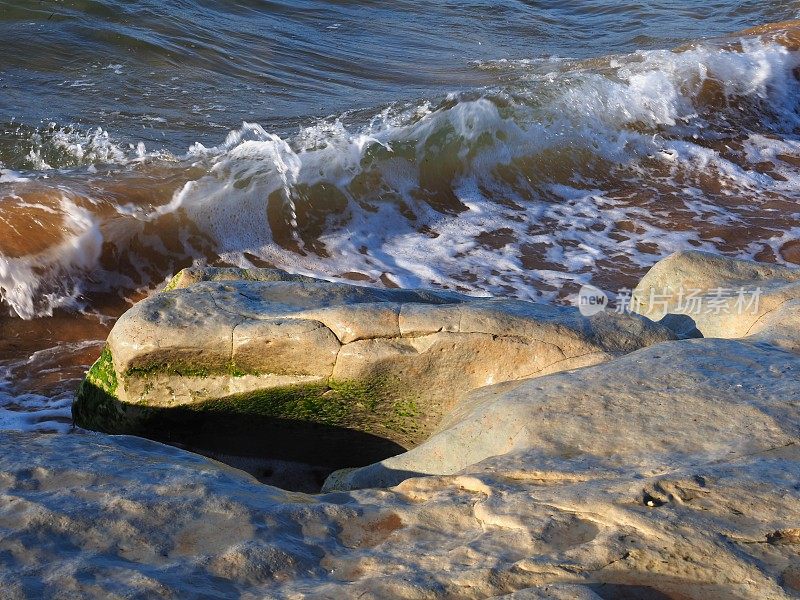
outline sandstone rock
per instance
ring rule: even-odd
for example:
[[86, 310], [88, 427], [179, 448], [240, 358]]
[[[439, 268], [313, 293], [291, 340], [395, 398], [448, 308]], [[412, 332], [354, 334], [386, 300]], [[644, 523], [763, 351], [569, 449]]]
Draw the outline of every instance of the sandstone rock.
[[[441, 422], [438, 431], [421, 445], [405, 453], [362, 468], [333, 473], [326, 483], [328, 489], [392, 486], [411, 476], [452, 474], [489, 457], [503, 455], [521, 448], [535, 449], [537, 462], [546, 463], [580, 455], [585, 463], [614, 470], [623, 465], [645, 476], [686, 465], [695, 456], [721, 460], [735, 453], [749, 453], [793, 443], [800, 432], [800, 388], [796, 383], [800, 368], [797, 355], [786, 350], [800, 350], [800, 284], [800, 271], [693, 252], [682, 252], [655, 264], [633, 294], [644, 314], [675, 326], [680, 290], [700, 290], [696, 297], [707, 300], [709, 290], [740, 288], [747, 290], [761, 289], [763, 301], [751, 312], [734, 310], [733, 304], [688, 315], [703, 334], [721, 337], [749, 336], [740, 340], [700, 339], [666, 342], [636, 351], [605, 365], [541, 379], [512, 382], [478, 389], [461, 400]], [[721, 428], [727, 432], [721, 440], [707, 433]], [[653, 306], [651, 289], [657, 291], [660, 303]]]
[[424, 474], [452, 474], [490, 457], [503, 455], [526, 448], [531, 455], [524, 463], [546, 465], [574, 459], [584, 465], [610, 473], [625, 469], [645, 477], [689, 465], [699, 456], [704, 462], [760, 452], [795, 442], [800, 434], [800, 359], [775, 347], [742, 341], [705, 339], [668, 342], [638, 351], [604, 365], [533, 380], [483, 388], [470, 393], [443, 421], [438, 432], [413, 450], [363, 468], [333, 476], [327, 485], [334, 488], [379, 487], [394, 485], [407, 478]]
[[[769, 324], [768, 316], [779, 308], [788, 308], [785, 304], [800, 300], [800, 269], [733, 259], [700, 252], [677, 252], [656, 264], [646, 275], [633, 292], [632, 305], [640, 313], [657, 321], [669, 314], [685, 314], [694, 321], [697, 328], [705, 337], [740, 338], [757, 333]], [[785, 315], [780, 317], [781, 327], [798, 328], [800, 320], [788, 319]]]
[[164, 292], [140, 302], [119, 319], [109, 337], [106, 351], [87, 377], [73, 410], [77, 424], [109, 432], [172, 436], [171, 440], [193, 447], [216, 431], [213, 424], [194, 432], [201, 414], [214, 423], [221, 413], [288, 421], [312, 421], [331, 427], [362, 431], [410, 447], [426, 438], [461, 394], [487, 384], [532, 377], [598, 363], [644, 346], [674, 338], [670, 330], [638, 316], [605, 314], [584, 318], [574, 308], [541, 305], [513, 300], [474, 298], [442, 291], [368, 288], [295, 276], [273, 270], [195, 269], [180, 273]]
[[[473, 391], [455, 405], [429, 440], [407, 453], [362, 469], [336, 473], [328, 482], [329, 493], [313, 496], [262, 486], [243, 473], [178, 449], [137, 438], [84, 433], [51, 435], [11, 433], [0, 438], [0, 587], [6, 597], [289, 598], [446, 598], [706, 600], [781, 600], [798, 597], [800, 506], [800, 355], [790, 343], [796, 304], [790, 300], [763, 317], [770, 322], [743, 339], [690, 339], [667, 341], [588, 368], [526, 380], [511, 380]], [[437, 335], [486, 335], [487, 326], [502, 332], [527, 331], [511, 304], [499, 315], [482, 312], [481, 301], [463, 301], [442, 304]], [[372, 313], [380, 326], [388, 312], [398, 314], [400, 338], [363, 338], [352, 342], [410, 343], [403, 330], [430, 336], [428, 314], [402, 306]], [[598, 330], [568, 313], [539, 316], [571, 340]], [[704, 331], [741, 331], [740, 324], [722, 325], [708, 318], [698, 323]], [[412, 350], [375, 346], [374, 360]], [[316, 306], [313, 321], [325, 323]], [[774, 287], [789, 285], [774, 275]]]
[[349, 599], [509, 598], [692, 600], [780, 600], [797, 597], [793, 577], [798, 565], [796, 544], [770, 542], [772, 533], [800, 523], [800, 492], [797, 487], [798, 444], [707, 463], [697, 454], [695, 464], [646, 477], [625, 470], [589, 469], [580, 454], [547, 466], [523, 450], [469, 467], [457, 475], [408, 479], [395, 488], [309, 496], [263, 486], [242, 473], [187, 452], [145, 440], [122, 436], [11, 433], [0, 438], [0, 586], [4, 598], [292, 598]]

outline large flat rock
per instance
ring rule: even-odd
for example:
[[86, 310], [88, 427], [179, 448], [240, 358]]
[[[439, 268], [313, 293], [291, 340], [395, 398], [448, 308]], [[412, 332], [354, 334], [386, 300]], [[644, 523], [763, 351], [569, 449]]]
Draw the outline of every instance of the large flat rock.
[[[623, 467], [593, 466], [581, 453], [548, 462], [525, 448], [467, 467], [457, 475], [410, 478], [396, 487], [312, 496], [284, 492], [258, 483], [242, 473], [187, 452], [138, 438], [89, 434], [55, 435], [10, 433], [0, 438], [0, 586], [4, 598], [161, 598], [206, 599], [215, 598], [426, 599], [539, 598], [603, 600], [783, 600], [800, 595], [800, 491], [797, 487], [800, 453], [796, 444], [704, 462], [698, 454], [693, 465], [645, 476]], [[724, 428], [706, 433], [723, 439]], [[638, 435], [652, 435], [646, 427]]]
[[[408, 452], [357, 470], [340, 471], [329, 477], [324, 495], [292, 493], [260, 484], [242, 472], [182, 450], [138, 438], [82, 432], [56, 435], [10, 433], [0, 438], [0, 588], [8, 598], [50, 597], [418, 599], [471, 598], [622, 600], [780, 600], [800, 597], [800, 355], [792, 342], [796, 311], [791, 300], [765, 314], [770, 323], [738, 339], [687, 339], [666, 341], [584, 369], [500, 383], [467, 393], [442, 420], [428, 440]], [[461, 299], [437, 304], [443, 334], [458, 335], [465, 323], [477, 332], [489, 323], [501, 329], [506, 316], [492, 320]], [[426, 323], [401, 303], [397, 322], [424, 336]], [[770, 278], [777, 287], [791, 284], [794, 272]], [[724, 329], [709, 318], [697, 322], [706, 332]], [[554, 311], [540, 320], [565, 327]]]
[[523, 379], [603, 362], [631, 351], [676, 337], [669, 329], [640, 316], [608, 313], [584, 318], [575, 308], [543, 305], [515, 300], [470, 297], [442, 291], [368, 288], [290, 275], [275, 270], [195, 269], [180, 273], [165, 291], [140, 302], [119, 319], [109, 337], [106, 351], [87, 377], [74, 408], [75, 422], [86, 427], [117, 433], [184, 435], [198, 441], [214, 426], [196, 433], [198, 414], [213, 420], [232, 414], [292, 422], [315, 422], [329, 427], [356, 430], [409, 447], [427, 438], [456, 400], [470, 390], [498, 382]]

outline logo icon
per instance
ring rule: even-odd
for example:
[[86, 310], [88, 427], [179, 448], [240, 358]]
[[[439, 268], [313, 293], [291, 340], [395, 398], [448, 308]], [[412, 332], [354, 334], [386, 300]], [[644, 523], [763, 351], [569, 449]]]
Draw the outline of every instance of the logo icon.
[[607, 308], [609, 301], [607, 294], [598, 288], [588, 284], [582, 286], [576, 298], [575, 303], [580, 312], [584, 316], [589, 317], [597, 314], [603, 311]]

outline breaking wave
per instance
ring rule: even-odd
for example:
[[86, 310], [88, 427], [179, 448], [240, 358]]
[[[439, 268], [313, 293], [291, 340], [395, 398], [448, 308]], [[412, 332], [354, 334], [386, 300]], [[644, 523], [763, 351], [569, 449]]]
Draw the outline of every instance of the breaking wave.
[[0, 227], [10, 233], [0, 241], [0, 297], [9, 313], [28, 319], [61, 309], [93, 310], [159, 285], [177, 269], [195, 263], [273, 266], [317, 276], [405, 287], [430, 285], [470, 292], [559, 299], [588, 281], [612, 291], [633, 284], [650, 264], [673, 250], [690, 247], [779, 262], [800, 262], [798, 184], [800, 161], [797, 25], [784, 23], [731, 38], [699, 42], [674, 51], [652, 50], [588, 60], [481, 61], [473, 66], [503, 84], [414, 103], [395, 104], [375, 111], [345, 113], [280, 136], [255, 123], [245, 123], [215, 148], [196, 143], [183, 155], [147, 151], [143, 144], [123, 144], [101, 129], [86, 131], [48, 126], [38, 131], [20, 131], [15, 143], [0, 150]]

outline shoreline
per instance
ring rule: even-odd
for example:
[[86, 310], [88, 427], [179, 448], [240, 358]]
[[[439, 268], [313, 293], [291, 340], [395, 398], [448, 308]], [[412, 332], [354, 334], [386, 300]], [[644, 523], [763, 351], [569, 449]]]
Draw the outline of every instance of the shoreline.
[[85, 597], [132, 593], [152, 597], [193, 597], [480, 598], [495, 597], [606, 600], [616, 598], [789, 599], [800, 593], [800, 566], [796, 559], [800, 517], [800, 385], [800, 271], [694, 253], [681, 253], [657, 264], [636, 289], [644, 312], [676, 310], [677, 294], [658, 306], [648, 303], [649, 291], [669, 282], [672, 290], [697, 286], [707, 290], [737, 286], [763, 289], [758, 312], [694, 315], [696, 328], [715, 337], [664, 340], [589, 367], [469, 391], [429, 438], [410, 452], [328, 479], [326, 494], [306, 495], [260, 484], [240, 471], [175, 448], [127, 435], [11, 433], [0, 437], [0, 528], [1, 581], [12, 598], [64, 589]]

